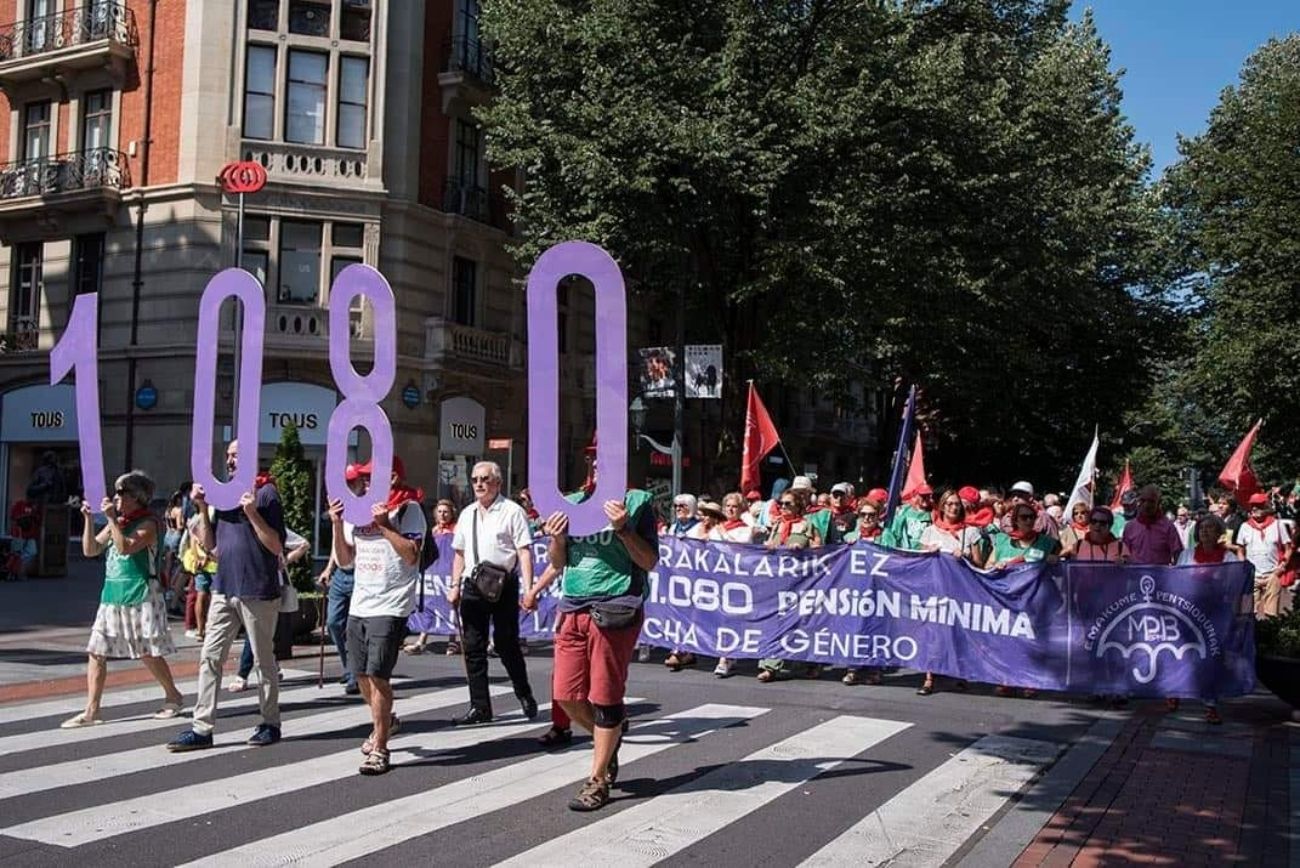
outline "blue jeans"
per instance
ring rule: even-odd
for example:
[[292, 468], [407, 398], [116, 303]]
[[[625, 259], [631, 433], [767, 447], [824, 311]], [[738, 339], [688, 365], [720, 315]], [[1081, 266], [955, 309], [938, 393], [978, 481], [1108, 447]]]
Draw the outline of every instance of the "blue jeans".
[[351, 680], [351, 671], [348, 664], [346, 641], [347, 624], [354, 581], [354, 574], [352, 570], [336, 569], [331, 577], [327, 601], [326, 628], [338, 651], [343, 668]]

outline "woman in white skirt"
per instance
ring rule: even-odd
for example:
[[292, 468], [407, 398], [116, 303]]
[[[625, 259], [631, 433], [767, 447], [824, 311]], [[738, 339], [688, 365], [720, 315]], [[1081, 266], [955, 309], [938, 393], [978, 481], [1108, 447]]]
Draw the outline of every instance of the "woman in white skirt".
[[103, 499], [102, 510], [109, 524], [95, 535], [90, 507], [82, 503], [84, 522], [82, 544], [85, 557], [105, 556], [105, 582], [88, 645], [87, 702], [85, 710], [62, 723], [63, 729], [101, 724], [100, 706], [106, 675], [108, 658], [140, 659], [166, 693], [164, 705], [153, 717], [160, 719], [178, 717], [183, 699], [164, 656], [175, 652], [169, 630], [163, 591], [156, 573], [159, 521], [147, 508], [154, 491], [154, 482], [142, 471], [134, 470], [116, 479], [114, 497]]

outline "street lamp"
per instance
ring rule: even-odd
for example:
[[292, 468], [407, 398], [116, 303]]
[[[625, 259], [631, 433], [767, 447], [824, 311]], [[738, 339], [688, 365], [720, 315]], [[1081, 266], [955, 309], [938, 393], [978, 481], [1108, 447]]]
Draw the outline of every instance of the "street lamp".
[[641, 440], [645, 440], [654, 450], [662, 454], [673, 455], [674, 451], [672, 447], [663, 445], [649, 436], [643, 433], [648, 409], [640, 394], [638, 394], [629, 405], [629, 417], [633, 427], [634, 439], [634, 446], [638, 452]]

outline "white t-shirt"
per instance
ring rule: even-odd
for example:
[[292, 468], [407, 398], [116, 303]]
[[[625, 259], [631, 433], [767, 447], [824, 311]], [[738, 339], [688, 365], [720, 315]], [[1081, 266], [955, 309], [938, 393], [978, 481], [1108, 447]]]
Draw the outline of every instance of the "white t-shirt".
[[716, 524], [710, 529], [706, 530], [702, 521], [691, 528], [686, 535], [686, 539], [691, 539], [705, 541], [725, 541], [720, 524]]
[[[1179, 555], [1176, 565], [1184, 566], [1189, 565], [1196, 565], [1194, 558], [1196, 546], [1194, 543], [1193, 545], [1185, 548]], [[1237, 562], [1239, 559], [1236, 554], [1231, 551], [1225, 551], [1222, 563], [1228, 563]]]
[[971, 527], [964, 527], [956, 534], [941, 530], [932, 524], [926, 526], [921, 535], [920, 544], [923, 550], [933, 546], [942, 552], [959, 556], [964, 556], [969, 549], [978, 542], [980, 535], [978, 529]]
[[485, 513], [476, 502], [465, 508], [458, 519], [452, 545], [453, 549], [462, 554], [464, 562], [464, 577], [468, 577], [478, 562], [474, 556], [474, 536], [476, 532], [479, 559], [513, 572], [517, 566], [519, 550], [531, 546], [532, 537], [526, 512], [514, 501], [499, 495]]
[[1263, 532], [1248, 523], [1242, 523], [1236, 534], [1236, 544], [1244, 548], [1246, 557], [1255, 567], [1257, 578], [1272, 572], [1280, 566], [1280, 554], [1279, 545], [1285, 546], [1290, 538], [1289, 522], [1275, 519]]
[[[354, 585], [349, 614], [358, 617], [406, 617], [413, 611], [418, 575], [418, 564], [405, 563], [375, 523], [360, 527], [344, 522], [344, 539], [354, 550]], [[427, 525], [422, 507], [418, 503], [409, 502], [389, 514], [390, 521], [399, 534], [409, 539], [423, 540]]]

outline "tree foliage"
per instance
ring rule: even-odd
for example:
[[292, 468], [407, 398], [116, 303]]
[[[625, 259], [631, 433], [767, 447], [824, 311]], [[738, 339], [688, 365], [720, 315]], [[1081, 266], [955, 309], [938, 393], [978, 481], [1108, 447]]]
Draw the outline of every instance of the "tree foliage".
[[1180, 142], [1181, 159], [1168, 171], [1163, 187], [1164, 199], [1176, 221], [1176, 259], [1182, 263], [1186, 298], [1193, 314], [1186, 335], [1182, 398], [1195, 407], [1204, 424], [1193, 432], [1219, 454], [1218, 466], [1257, 417], [1265, 419], [1254, 463], [1264, 479], [1295, 478], [1300, 471], [1300, 442], [1292, 434], [1300, 408], [1300, 196], [1300, 34], [1266, 43], [1245, 62], [1238, 85], [1224, 90], [1203, 134]]
[[[307, 459], [295, 425], [287, 420], [282, 428], [281, 437], [270, 470], [282, 503], [285, 526], [305, 537], [310, 547], [315, 533], [314, 494], [312, 480], [312, 465]], [[290, 566], [290, 577], [295, 587], [300, 591], [314, 590], [311, 560], [304, 560]]]
[[841, 397], [863, 376], [882, 388], [899, 379], [924, 386], [932, 468], [939, 478], [1071, 477], [1096, 424], [1116, 419], [1142, 402], [1169, 332], [1159, 256], [1164, 223], [1144, 179], [1149, 161], [1119, 111], [1120, 87], [1090, 17], [1071, 24], [1068, 0], [715, 0], [485, 0], [483, 27], [497, 47], [500, 92], [482, 113], [494, 162], [523, 169], [527, 184], [514, 203], [523, 236], [516, 253], [525, 268], [547, 245], [580, 237], [611, 249], [640, 291], [665, 295], [686, 287], [691, 340], [725, 343], [734, 392], [724, 406], [725, 429], [740, 431], [744, 408], [739, 390], [746, 376]]

